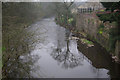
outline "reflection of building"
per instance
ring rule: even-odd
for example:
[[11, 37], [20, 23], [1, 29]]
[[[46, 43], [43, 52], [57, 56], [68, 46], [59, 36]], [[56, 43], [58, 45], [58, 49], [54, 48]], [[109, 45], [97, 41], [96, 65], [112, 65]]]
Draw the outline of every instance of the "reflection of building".
[[93, 11], [99, 10], [99, 9], [103, 8], [102, 4], [99, 2], [87, 2], [83, 4], [78, 7], [78, 12], [81, 13], [89, 13]]

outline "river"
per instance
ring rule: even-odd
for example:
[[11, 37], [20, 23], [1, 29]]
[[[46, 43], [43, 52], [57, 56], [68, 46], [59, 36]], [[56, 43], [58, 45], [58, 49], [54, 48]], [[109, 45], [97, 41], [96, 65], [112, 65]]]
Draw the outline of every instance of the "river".
[[[114, 68], [113, 65], [116, 65], [112, 62], [111, 58], [105, 50], [105, 49], [100, 46], [99, 44], [95, 43], [94, 42], [94, 46], [89, 48], [84, 44], [82, 44], [80, 40], [72, 39], [68, 39], [73, 36], [73, 33], [70, 33], [70, 31], [56, 24], [53, 17], [51, 18], [46, 18], [39, 21], [26, 28], [26, 33], [30, 33], [32, 34], [30, 37], [26, 38], [26, 40], [29, 45], [28, 44], [29, 51], [19, 57], [17, 62], [15, 65], [11, 66], [13, 68], [9, 71], [8, 75], [9, 73], [8, 77], [15, 77], [19, 78], [23, 77], [40, 78], [109, 78], [119, 76], [118, 69]], [[118, 71], [116, 73], [115, 69]]]

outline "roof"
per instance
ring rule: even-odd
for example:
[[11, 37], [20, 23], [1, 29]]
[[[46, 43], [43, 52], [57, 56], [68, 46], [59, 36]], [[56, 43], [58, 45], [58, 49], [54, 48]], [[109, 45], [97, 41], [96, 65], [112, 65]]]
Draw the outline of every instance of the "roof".
[[102, 4], [99, 2], [87, 2], [83, 4], [78, 7], [79, 8], [91, 8], [89, 7], [97, 9], [103, 8]]

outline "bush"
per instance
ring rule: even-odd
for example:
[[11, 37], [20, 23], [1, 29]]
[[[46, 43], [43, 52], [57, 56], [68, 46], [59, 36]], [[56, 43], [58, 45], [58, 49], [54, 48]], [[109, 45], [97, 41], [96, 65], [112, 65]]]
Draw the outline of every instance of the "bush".
[[110, 46], [109, 44], [109, 50], [113, 52], [114, 52], [115, 48], [116, 41], [119, 40], [120, 40], [120, 30], [119, 32], [120, 28], [112, 28], [111, 30], [110, 28], [109, 35], [109, 42]]
[[117, 21], [120, 19], [120, 13], [118, 12], [114, 12], [116, 13], [103, 14], [97, 14], [97, 15], [101, 21], [105, 22], [108, 21], [112, 22]]
[[104, 29], [105, 26], [102, 24], [100, 24], [99, 28], [97, 29], [99, 29], [98, 33], [101, 34], [103, 33]]

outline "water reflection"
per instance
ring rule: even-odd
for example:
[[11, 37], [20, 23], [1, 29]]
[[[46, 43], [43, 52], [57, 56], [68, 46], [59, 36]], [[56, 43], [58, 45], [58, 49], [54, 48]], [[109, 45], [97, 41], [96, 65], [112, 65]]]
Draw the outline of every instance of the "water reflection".
[[[78, 54], [77, 50], [73, 50], [75, 51], [71, 50], [75, 48], [74, 47], [76, 47], [77, 44], [76, 43], [74, 40], [69, 40], [68, 38], [70, 37], [71, 33], [70, 32], [65, 30], [64, 28], [60, 27], [58, 27], [57, 32], [57, 39], [56, 37], [57, 45], [56, 43], [57, 47], [58, 48], [55, 48], [51, 54], [55, 60], [60, 61], [58, 62], [62, 62], [62, 67], [67, 68], [73, 68], [79, 65], [82, 65], [82, 60], [83, 60], [81, 56], [78, 56], [79, 52]], [[69, 48], [73, 47], [72, 49]]]
[[[88, 78], [103, 77], [105, 78], [109, 76], [107, 74], [108, 70], [104, 69], [99, 69], [99, 70], [95, 68], [95, 67], [91, 65], [92, 63], [87, 56], [84, 56], [83, 53], [81, 53], [77, 46], [78, 44], [76, 40], [75, 39], [71, 39], [70, 41], [70, 37], [72, 37], [72, 33], [71, 33], [67, 30], [65, 28], [61, 27], [55, 23], [53, 18], [48, 18], [36, 23], [37, 24], [31, 25], [34, 26], [29, 29], [30, 32], [34, 32], [34, 34], [32, 38], [34, 41], [29, 45], [34, 46], [34, 47], [30, 54], [32, 58], [32, 56], [37, 56], [38, 58], [31, 66], [32, 70], [30, 72], [31, 76], [34, 77], [38, 78], [42, 77], [49, 78], [55, 77], [56, 78], [86, 78], [84, 77]], [[98, 73], [102, 75], [100, 75], [98, 77]], [[38, 40], [39, 39], [41, 40]]]
[[29, 55], [22, 55], [20, 59], [23, 64], [27, 62], [31, 62], [32, 64], [28, 65], [30, 66], [30, 70], [29, 71], [30, 77], [39, 78], [109, 78], [109, 74], [110, 76], [112, 72], [109, 70], [114, 69], [109, 66], [112, 66], [112, 62], [110, 57], [102, 47], [97, 44], [94, 45], [96, 46], [89, 48], [87, 48], [85, 44], [84, 46], [79, 40], [71, 39], [71, 41], [69, 37], [72, 37], [72, 33], [71, 33], [67, 30], [65, 28], [61, 27], [54, 22], [54, 18], [46, 18], [48, 19], [44, 19], [30, 26], [32, 27], [28, 28], [28, 32], [33, 33], [35, 34], [31, 35], [29, 46], [31, 49], [31, 51]]
[[[59, 46], [55, 49], [53, 51], [51, 55], [52, 55], [54, 59], [60, 62], [62, 62], [64, 68], [73, 68], [79, 65], [84, 65], [82, 64], [83, 58], [83, 57], [79, 55], [79, 54], [76, 50], [75, 52], [71, 51], [72, 50], [68, 48], [73, 47], [75, 46], [74, 42], [73, 44], [72, 41], [68, 42], [70, 41], [66, 41], [66, 47], [60, 48], [59, 47]], [[69, 46], [69, 45], [73, 45], [74, 46]], [[58, 44], [59, 44], [59, 43], [58, 42]]]

